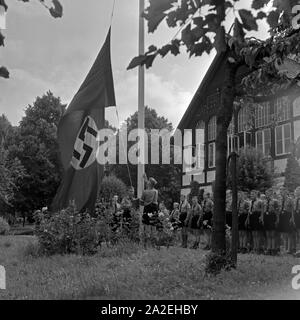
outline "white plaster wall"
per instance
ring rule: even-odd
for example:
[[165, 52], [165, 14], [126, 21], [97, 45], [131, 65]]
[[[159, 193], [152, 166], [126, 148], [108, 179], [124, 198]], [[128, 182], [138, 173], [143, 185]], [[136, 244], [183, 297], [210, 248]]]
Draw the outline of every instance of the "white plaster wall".
[[296, 121], [294, 121], [294, 141], [298, 141], [297, 140], [300, 136], [300, 120]]
[[287, 159], [281, 159], [279, 160], [274, 160], [274, 164], [275, 172], [277, 173], [281, 173], [285, 171], [286, 167]]
[[185, 189], [181, 189], [181, 195], [185, 195], [186, 196], [190, 193], [191, 189], [187, 188]]
[[202, 174], [198, 174], [193, 176], [194, 181], [198, 181], [197, 182], [202, 184], [205, 183], [205, 175], [203, 172]]
[[207, 182], [209, 183], [214, 181], [215, 179], [215, 171], [208, 171], [207, 174]]
[[185, 186], [189, 186], [191, 182], [191, 175], [183, 175], [182, 180], [182, 185]]
[[296, 117], [294, 116], [299, 116], [300, 114], [300, 97], [298, 97], [298, 98], [294, 100], [293, 105], [293, 116]]

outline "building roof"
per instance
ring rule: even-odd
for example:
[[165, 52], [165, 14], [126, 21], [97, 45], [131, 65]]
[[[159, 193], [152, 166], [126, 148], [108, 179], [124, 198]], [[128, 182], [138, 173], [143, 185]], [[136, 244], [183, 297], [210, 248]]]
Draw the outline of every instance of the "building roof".
[[189, 116], [197, 106], [197, 102], [200, 98], [206, 94], [206, 89], [209, 83], [218, 71], [221, 65], [224, 61], [224, 59], [227, 53], [226, 52], [222, 52], [217, 54], [214, 59], [205, 75], [192, 100], [189, 105], [180, 122], [177, 128], [181, 130], [185, 129], [188, 124], [189, 118]]

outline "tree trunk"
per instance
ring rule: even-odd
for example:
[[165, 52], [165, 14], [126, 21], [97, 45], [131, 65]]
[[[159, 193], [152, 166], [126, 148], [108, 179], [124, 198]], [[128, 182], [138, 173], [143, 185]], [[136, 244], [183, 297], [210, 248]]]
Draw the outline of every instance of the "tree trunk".
[[224, 82], [221, 93], [220, 106], [217, 113], [217, 124], [216, 147], [216, 174], [214, 186], [214, 210], [213, 223], [212, 246], [213, 253], [224, 255], [226, 254], [225, 221], [225, 203], [226, 199], [227, 155], [227, 132], [233, 113], [233, 106], [235, 95], [235, 80], [236, 72], [238, 68], [237, 65], [226, 62], [226, 70]]

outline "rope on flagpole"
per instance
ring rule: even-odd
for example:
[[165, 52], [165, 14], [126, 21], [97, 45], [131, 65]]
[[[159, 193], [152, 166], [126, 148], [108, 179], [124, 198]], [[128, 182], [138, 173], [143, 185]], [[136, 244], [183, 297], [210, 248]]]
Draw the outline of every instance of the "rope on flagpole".
[[110, 24], [110, 28], [112, 25], [114, 14], [115, 8], [116, 0], [114, 0], [112, 10]]
[[[133, 187], [132, 179], [129, 166], [128, 163], [128, 161], [126, 161], [126, 163], [128, 174], [130, 181], [130, 186]], [[118, 127], [119, 135], [120, 135], [120, 128], [121, 128], [119, 116], [118, 110], [116, 105], [115, 108], [118, 123]], [[120, 136], [120, 142], [121, 142], [123, 149], [125, 155], [127, 155], [127, 151], [125, 149], [124, 142], [122, 138], [122, 136]]]
[[[112, 25], [113, 19], [115, 10], [116, 0], [114, 0], [113, 3], [112, 11], [111, 15], [110, 28]], [[119, 115], [117, 106], [115, 106], [116, 115], [118, 123], [118, 129], [120, 135], [120, 127], [121, 127]], [[126, 164], [131, 187], [133, 186], [132, 179], [130, 172], [129, 165], [128, 166], [128, 161], [126, 161]], [[127, 151], [125, 149], [124, 142], [121, 135], [120, 139], [123, 149], [124, 153], [127, 154]]]

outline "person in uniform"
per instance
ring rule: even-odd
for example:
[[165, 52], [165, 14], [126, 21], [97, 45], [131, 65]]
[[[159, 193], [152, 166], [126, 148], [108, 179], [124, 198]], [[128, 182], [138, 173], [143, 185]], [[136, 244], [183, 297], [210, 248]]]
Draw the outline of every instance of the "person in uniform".
[[300, 186], [296, 188], [294, 192], [294, 208], [293, 213], [294, 217], [293, 219], [295, 224], [296, 232], [296, 250], [297, 248], [297, 243], [299, 247], [300, 245]]
[[289, 196], [288, 191], [285, 187], [280, 187], [279, 213], [278, 218], [276, 222], [278, 233], [279, 231], [284, 242], [284, 246], [288, 253], [294, 254], [296, 249], [295, 246], [295, 239], [294, 241], [295, 233], [295, 228], [294, 224], [293, 213], [294, 207], [292, 198]]
[[260, 253], [261, 231], [262, 233], [263, 226], [262, 224], [263, 220], [264, 206], [262, 201], [258, 198], [258, 194], [257, 191], [253, 190], [250, 195], [251, 203], [249, 212], [247, 220], [247, 223], [252, 234], [253, 238], [253, 249], [255, 253]]
[[231, 230], [232, 226], [232, 192], [231, 190], [227, 190], [226, 195], [226, 224]]
[[214, 205], [213, 201], [209, 192], [208, 192], [204, 194], [204, 199], [202, 203], [203, 215], [203, 225], [204, 235], [206, 239], [206, 245], [203, 250], [210, 250], [211, 246], [212, 227], [213, 209], [213, 205]]
[[132, 222], [132, 211], [134, 199], [134, 187], [130, 186], [132, 187], [128, 187], [126, 196], [122, 199], [121, 204], [121, 209], [123, 210], [122, 219], [122, 223], [123, 227], [127, 230], [129, 230], [131, 222]]
[[277, 252], [276, 247], [276, 227], [277, 215], [279, 211], [279, 205], [278, 201], [274, 195], [274, 191], [272, 189], [268, 189], [267, 191], [266, 189], [266, 199], [264, 205], [264, 212], [263, 221], [264, 227], [266, 234], [266, 254], [269, 255], [276, 255]]
[[247, 233], [247, 228], [246, 223], [250, 207], [250, 203], [247, 198], [245, 193], [243, 192], [239, 192], [238, 195], [238, 219], [239, 239], [239, 249], [241, 253], [246, 253], [247, 251], [248, 240]]
[[156, 239], [156, 226], [158, 219], [158, 190], [154, 189], [157, 183], [155, 179], [151, 177], [152, 178], [147, 179], [146, 175], [143, 176], [146, 182], [146, 188], [143, 192], [141, 198], [141, 204], [145, 207], [143, 208], [142, 223], [142, 230], [144, 246], [147, 249], [147, 245], [150, 241], [154, 247]]
[[203, 217], [203, 213], [202, 208], [198, 201], [198, 197], [197, 196], [193, 196], [192, 201], [192, 205], [188, 213], [186, 221], [186, 225], [188, 226], [188, 231], [195, 236], [195, 241], [192, 247], [192, 249], [196, 249], [199, 247], [200, 241], [201, 232]]
[[173, 205], [173, 209], [170, 214], [169, 219], [169, 220], [172, 225], [173, 230], [177, 231], [179, 227], [180, 222], [179, 219], [180, 213], [179, 208], [179, 204], [178, 202], [174, 202]]
[[179, 210], [179, 226], [181, 229], [181, 238], [182, 242], [181, 246], [184, 248], [187, 248], [188, 234], [188, 232], [187, 227], [185, 223], [187, 218], [187, 215], [191, 207], [188, 201], [187, 200], [185, 195], [181, 195], [180, 199]]
[[114, 195], [111, 201], [112, 213], [112, 215], [110, 225], [112, 233], [112, 243], [114, 244], [118, 241], [118, 237], [117, 235], [121, 230], [121, 215], [122, 213], [118, 195]]

